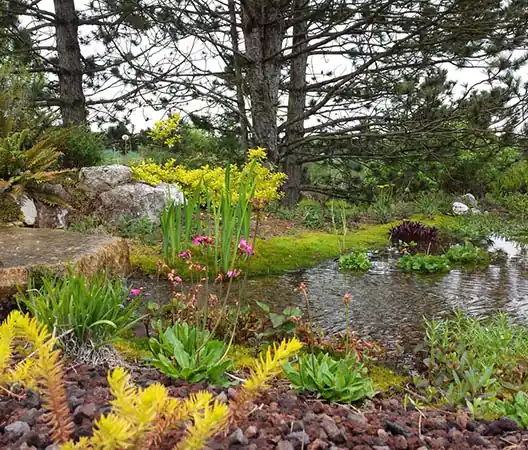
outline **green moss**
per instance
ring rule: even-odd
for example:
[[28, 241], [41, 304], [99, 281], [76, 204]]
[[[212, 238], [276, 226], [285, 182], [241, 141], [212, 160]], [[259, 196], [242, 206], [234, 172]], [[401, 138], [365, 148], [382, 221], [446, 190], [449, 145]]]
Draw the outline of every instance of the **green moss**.
[[[322, 232], [305, 232], [292, 235], [274, 237], [267, 240], [257, 239], [256, 247], [256, 254], [252, 257], [250, 269], [250, 276], [273, 275], [279, 275], [288, 271], [312, 267], [326, 260], [338, 257], [340, 253], [340, 243], [342, 237], [334, 234]], [[380, 248], [388, 244], [388, 230], [400, 221], [379, 225], [364, 224], [358, 230], [350, 231], [347, 235], [345, 241], [346, 251], [358, 248]], [[134, 267], [138, 268], [145, 273], [154, 274], [158, 272], [158, 264], [162, 259], [161, 248], [157, 246], [134, 245], [131, 250], [131, 261]], [[447, 216], [439, 216], [433, 219], [428, 219], [423, 216], [415, 216], [412, 220], [420, 220], [429, 225], [434, 225], [440, 228], [444, 228], [451, 218]], [[183, 262], [175, 268], [180, 276], [185, 277], [187, 270], [186, 266]]]
[[0, 224], [4, 223], [8, 223], [15, 222], [22, 220], [22, 216], [21, 211], [19, 206], [12, 196], [5, 194], [0, 194]]
[[408, 378], [403, 376], [396, 373], [390, 369], [382, 365], [376, 364], [369, 364], [368, 368], [370, 376], [373, 382], [375, 389], [384, 392], [391, 390], [401, 390], [406, 383], [410, 381]]
[[113, 346], [125, 360], [129, 362], [133, 362], [137, 363], [145, 360], [151, 354], [145, 349], [145, 345], [143, 343], [133, 339], [129, 340], [119, 340], [114, 342]]

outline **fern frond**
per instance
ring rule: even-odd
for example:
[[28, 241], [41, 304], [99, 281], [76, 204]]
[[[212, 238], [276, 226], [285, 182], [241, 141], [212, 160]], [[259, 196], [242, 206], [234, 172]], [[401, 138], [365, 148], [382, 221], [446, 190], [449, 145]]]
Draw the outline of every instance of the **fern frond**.
[[133, 444], [133, 439], [136, 433], [132, 424], [123, 417], [118, 416], [114, 413], [110, 413], [109, 415], [103, 416], [96, 422], [96, 427], [91, 442], [93, 448], [99, 450], [118, 450], [132, 448]]
[[263, 390], [267, 387], [267, 383], [274, 377], [281, 373], [283, 366], [291, 356], [298, 352], [302, 347], [302, 343], [294, 337], [288, 341], [284, 340], [278, 345], [274, 344], [273, 347], [268, 347], [266, 353], [260, 355], [258, 363], [256, 363], [248, 378], [240, 389], [235, 400], [231, 406], [232, 414], [237, 417], [243, 412], [245, 403], [250, 402]]
[[187, 427], [187, 436], [175, 447], [175, 450], [201, 450], [206, 444], [209, 439], [224, 428], [227, 423], [229, 412], [227, 405], [215, 401], [212, 405], [208, 404], [205, 408], [200, 411], [196, 411], [193, 415], [193, 424]]
[[52, 349], [52, 343], [47, 343], [38, 349], [37, 369], [39, 386], [44, 394], [42, 403], [44, 407], [48, 411], [43, 417], [44, 421], [51, 427], [51, 431], [50, 435], [54, 442], [66, 442], [73, 431], [74, 426], [69, 412], [63, 376], [63, 365], [60, 359], [60, 351]]

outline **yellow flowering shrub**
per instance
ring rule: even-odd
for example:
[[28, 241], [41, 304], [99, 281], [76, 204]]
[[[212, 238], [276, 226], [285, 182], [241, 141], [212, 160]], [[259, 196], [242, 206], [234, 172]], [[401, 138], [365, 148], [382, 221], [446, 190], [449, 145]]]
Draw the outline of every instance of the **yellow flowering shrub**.
[[154, 127], [148, 134], [157, 143], [166, 145], [171, 148], [181, 141], [181, 136], [178, 132], [178, 129], [181, 117], [180, 114], [175, 114], [165, 120], [155, 122]]
[[[182, 165], [178, 165], [174, 159], [160, 165], [149, 160], [132, 165], [131, 169], [132, 175], [135, 180], [141, 181], [155, 186], [163, 182], [173, 184], [177, 184], [186, 195], [194, 193], [199, 188], [204, 195], [207, 189], [214, 199], [218, 200], [225, 184], [225, 167], [211, 167], [207, 165], [197, 169], [188, 169]], [[286, 180], [286, 174], [272, 171], [263, 165], [266, 155], [265, 151], [261, 148], [248, 150], [248, 162], [241, 168], [235, 165], [231, 165], [230, 169], [232, 196], [236, 202], [242, 177], [249, 174], [255, 182], [255, 191], [254, 198], [265, 201], [272, 201], [280, 198], [283, 194], [278, 190]]]

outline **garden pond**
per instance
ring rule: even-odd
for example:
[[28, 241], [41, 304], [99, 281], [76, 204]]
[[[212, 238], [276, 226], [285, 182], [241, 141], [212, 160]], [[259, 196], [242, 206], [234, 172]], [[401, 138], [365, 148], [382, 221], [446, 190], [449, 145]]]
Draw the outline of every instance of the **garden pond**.
[[[306, 307], [303, 294], [295, 290], [303, 281], [307, 286], [311, 312], [315, 325], [330, 333], [345, 331], [346, 324], [343, 302], [343, 294], [351, 293], [350, 327], [360, 336], [382, 341], [398, 349], [410, 350], [423, 339], [423, 318], [450, 316], [455, 308], [485, 316], [497, 311], [504, 311], [515, 320], [528, 323], [528, 245], [520, 244], [497, 236], [489, 239], [489, 251], [495, 253], [494, 262], [485, 268], [472, 270], [454, 269], [447, 273], [427, 274], [404, 273], [396, 268], [397, 254], [385, 252], [371, 254], [373, 266], [367, 273], [344, 272], [339, 270], [337, 260], [328, 261], [309, 269], [295, 271], [279, 277], [262, 277], [250, 279], [245, 289], [244, 298], [250, 301], [260, 301], [279, 311], [288, 306]], [[145, 300], [166, 301], [169, 297], [169, 285], [164, 281], [158, 282], [142, 278], [132, 280], [134, 286], [142, 286]]]

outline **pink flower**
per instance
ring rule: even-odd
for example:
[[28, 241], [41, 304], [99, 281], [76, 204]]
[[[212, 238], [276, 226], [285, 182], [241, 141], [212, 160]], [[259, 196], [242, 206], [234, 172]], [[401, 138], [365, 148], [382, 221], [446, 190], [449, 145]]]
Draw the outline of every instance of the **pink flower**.
[[210, 245], [214, 242], [212, 238], [208, 236], [202, 235], [198, 235], [194, 237], [192, 241], [192, 244], [196, 246], [200, 245], [204, 245], [205, 246]]
[[182, 283], [182, 278], [176, 275], [174, 270], [168, 274], [168, 280], [175, 284], [179, 284]]
[[191, 251], [189, 250], [185, 250], [185, 251], [180, 253], [179, 256], [180, 258], [185, 259], [191, 259]]
[[348, 305], [352, 298], [352, 295], [350, 293], [346, 293], [343, 297], [344, 304], [347, 305]]
[[235, 269], [233, 270], [229, 270], [226, 275], [227, 275], [228, 278], [234, 278], [238, 277], [241, 273], [241, 270], [239, 269]]
[[217, 282], [222, 282], [223, 278], [222, 274], [220, 274], [222, 273], [218, 274], [214, 281]]
[[248, 255], [253, 254], [254, 254], [254, 252], [252, 246], [248, 244], [246, 240], [245, 239], [241, 239], [241, 240], [238, 247], [242, 252]]
[[130, 296], [132, 297], [136, 297], [140, 295], [142, 291], [142, 289], [140, 288], [134, 288], [130, 290]]

